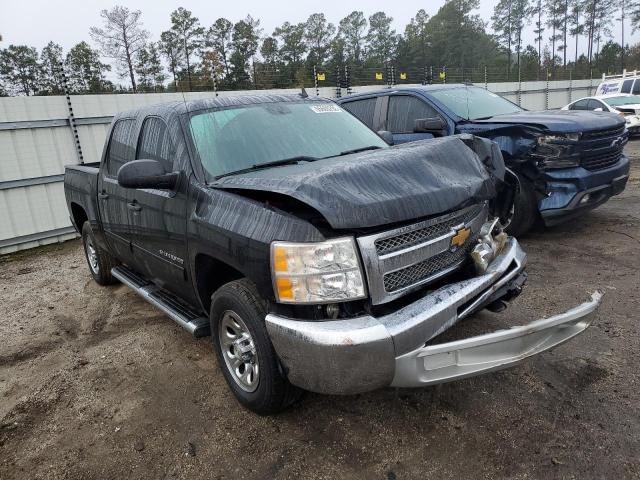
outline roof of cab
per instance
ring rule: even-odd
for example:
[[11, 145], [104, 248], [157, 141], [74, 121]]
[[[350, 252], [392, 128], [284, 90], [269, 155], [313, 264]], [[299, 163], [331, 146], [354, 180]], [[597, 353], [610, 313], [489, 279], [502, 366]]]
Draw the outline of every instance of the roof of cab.
[[332, 100], [322, 97], [311, 96], [305, 97], [300, 94], [268, 94], [248, 95], [243, 94], [239, 95], [220, 96], [211, 98], [193, 100], [175, 101], [143, 107], [122, 112], [116, 115], [116, 118], [121, 118], [152, 115], [165, 116], [178, 115], [203, 110], [270, 103], [297, 102], [305, 101], [312, 102], [332, 102]]
[[350, 99], [361, 97], [392, 93], [400, 91], [404, 92], [425, 93], [433, 91], [437, 91], [454, 89], [466, 87], [476, 87], [474, 84], [453, 83], [449, 84], [436, 84], [412, 86], [396, 86], [392, 88], [383, 88], [376, 90], [352, 94], [337, 100], [338, 104]]

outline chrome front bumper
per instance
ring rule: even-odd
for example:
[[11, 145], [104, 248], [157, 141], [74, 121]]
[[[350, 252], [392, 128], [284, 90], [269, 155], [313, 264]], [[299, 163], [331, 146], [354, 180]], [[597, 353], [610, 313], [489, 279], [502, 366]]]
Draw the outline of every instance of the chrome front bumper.
[[515, 239], [509, 238], [501, 253], [492, 262], [485, 274], [443, 287], [392, 313], [378, 317], [367, 315], [350, 319], [327, 321], [309, 321], [287, 318], [270, 314], [266, 316], [266, 325], [274, 347], [286, 369], [290, 381], [301, 388], [326, 394], [349, 394], [363, 392], [387, 386], [412, 387], [441, 383], [508, 367], [526, 358], [563, 343], [587, 328], [601, 299], [601, 293], [594, 293], [591, 300], [562, 314], [525, 325], [445, 344], [425, 346], [427, 342], [452, 326], [459, 320], [468, 316], [504, 295], [523, 275], [526, 257]]

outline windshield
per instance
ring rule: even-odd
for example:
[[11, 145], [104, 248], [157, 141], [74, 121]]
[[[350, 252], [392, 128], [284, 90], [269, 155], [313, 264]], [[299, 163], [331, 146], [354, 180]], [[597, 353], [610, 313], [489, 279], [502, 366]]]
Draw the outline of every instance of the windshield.
[[487, 90], [476, 87], [463, 87], [461, 88], [455, 88], [429, 91], [428, 93], [460, 117], [469, 120], [474, 120], [491, 117], [497, 115], [508, 114], [523, 111], [523, 109], [500, 96]]
[[351, 150], [369, 148], [384, 148], [388, 146], [381, 138], [349, 113], [333, 103], [308, 101], [299, 103], [287, 102], [258, 104], [195, 114], [190, 120], [191, 133], [200, 159], [209, 179], [274, 162], [302, 157], [307, 161], [339, 155]]
[[640, 104], [640, 96], [634, 95], [630, 96], [620, 96], [605, 98], [600, 99], [612, 107], [627, 105], [632, 104]]

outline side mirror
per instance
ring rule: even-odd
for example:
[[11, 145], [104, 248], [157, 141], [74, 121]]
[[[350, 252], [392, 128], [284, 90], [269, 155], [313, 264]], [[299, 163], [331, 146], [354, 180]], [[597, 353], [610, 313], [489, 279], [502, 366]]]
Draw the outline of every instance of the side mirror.
[[135, 160], [124, 164], [118, 171], [117, 178], [118, 184], [124, 188], [139, 189], [163, 189], [172, 190], [176, 187], [179, 177], [179, 173], [166, 173], [161, 163], [155, 160]]
[[429, 133], [443, 135], [446, 133], [445, 130], [448, 124], [440, 117], [428, 117], [430, 118], [416, 119], [414, 122], [414, 133]]
[[592, 111], [598, 112], [602, 112], [604, 111], [603, 108], [599, 107], [597, 108], [596, 108]]
[[389, 145], [393, 145], [394, 144], [393, 137], [392, 133], [388, 131], [382, 130], [377, 132], [378, 136]]

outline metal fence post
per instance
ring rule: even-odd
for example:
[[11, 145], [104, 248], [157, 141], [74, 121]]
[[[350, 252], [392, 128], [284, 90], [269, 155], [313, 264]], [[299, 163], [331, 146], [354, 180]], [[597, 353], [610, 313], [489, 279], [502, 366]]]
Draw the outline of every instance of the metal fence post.
[[572, 90], [573, 86], [572, 81], [572, 70], [569, 70], [569, 84], [568, 95], [569, 99], [568, 103], [571, 103], [572, 101]]
[[351, 85], [350, 72], [350, 67], [347, 65], [345, 65], [344, 70], [345, 80], [345, 84], [347, 91], [347, 95], [351, 95], [352, 93]]
[[442, 77], [443, 82], [442, 83], [446, 84], [446, 66], [443, 66], [442, 71], [443, 75], [443, 79]]
[[545, 92], [545, 110], [549, 110], [549, 70], [547, 67], [546, 72]]
[[316, 93], [316, 96], [319, 96], [319, 92], [318, 79], [317, 68], [315, 64], [313, 67], [314, 85]]
[[[590, 73], [589, 75], [590, 79], [590, 83], [588, 96], [590, 96], [592, 95], [593, 83], [593, 71], [594, 70], [590, 69]], [[604, 77], [604, 74], [603, 75]]]
[[214, 71], [213, 76], [213, 89], [215, 97], [219, 96], [218, 95], [217, 82], [217, 76]]
[[64, 67], [61, 62], [58, 66], [61, 78], [65, 96], [66, 98], [69, 116], [68, 119], [72, 132], [74, 138], [74, 142], [76, 149], [77, 156], [80, 164], [84, 164], [84, 159], [80, 141], [76, 122], [73, 110], [68, 83], [66, 75], [64, 71]]
[[488, 78], [487, 71], [487, 67], [485, 64], [484, 69], [484, 77], [485, 89], [488, 90]]
[[336, 66], [336, 94], [335, 92], [336, 98], [341, 98], [341, 80], [340, 75], [341, 77], [341, 71], [339, 66]]
[[518, 66], [518, 83], [517, 98], [517, 102], [518, 106], [521, 106], [522, 95], [521, 82], [521, 69], [519, 64]]
[[427, 83], [432, 84], [433, 82], [433, 67], [432, 65], [429, 67], [430, 71], [429, 78], [429, 82]]
[[391, 66], [391, 86], [394, 87], [396, 83], [395, 78], [395, 66]]

